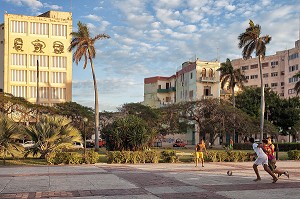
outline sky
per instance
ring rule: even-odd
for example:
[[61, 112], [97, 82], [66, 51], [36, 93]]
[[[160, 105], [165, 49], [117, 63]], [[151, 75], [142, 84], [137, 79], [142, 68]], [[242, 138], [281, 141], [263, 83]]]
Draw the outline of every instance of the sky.
[[[271, 35], [272, 41], [268, 44], [266, 54], [271, 55], [279, 51], [294, 47], [295, 41], [299, 39], [300, 13], [300, 0], [180, 0], [64, 0], [0, 0], [0, 23], [2, 23], [4, 13], [30, 15], [35, 16], [50, 10], [72, 12], [73, 18], [73, 30], [77, 31], [77, 21], [87, 24], [93, 36], [104, 33], [108, 34], [111, 38], [107, 40], [100, 40], [96, 42], [96, 57], [94, 61], [99, 93], [99, 110], [104, 111], [115, 111], [125, 103], [142, 102], [144, 93], [144, 78], [156, 76], [170, 76], [176, 73], [183, 62], [198, 58], [205, 61], [212, 61], [219, 60], [223, 63], [227, 58], [232, 59], [241, 58], [241, 51], [238, 47], [238, 35], [248, 27], [249, 19], [262, 26], [262, 35]], [[94, 94], [93, 81], [90, 66], [83, 70], [83, 61], [77, 65], [73, 63], [72, 101], [90, 107], [94, 107]]]

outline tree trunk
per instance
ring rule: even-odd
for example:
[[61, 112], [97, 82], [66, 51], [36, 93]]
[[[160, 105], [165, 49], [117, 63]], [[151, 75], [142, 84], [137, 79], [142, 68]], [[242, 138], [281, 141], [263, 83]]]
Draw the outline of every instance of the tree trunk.
[[98, 98], [98, 94], [97, 83], [93, 62], [91, 57], [90, 59], [91, 67], [93, 79], [94, 84], [95, 100], [95, 151], [99, 151], [99, 130], [98, 132], [99, 128], [99, 115]]
[[263, 137], [264, 123], [264, 118], [265, 106], [264, 89], [263, 79], [262, 68], [261, 59], [261, 55], [259, 55], [258, 59], [260, 72], [261, 86], [261, 102], [260, 109], [261, 107], [260, 122], [260, 141], [262, 142]]
[[[235, 83], [233, 83], [233, 85], [231, 89], [232, 89], [232, 102], [233, 100], [232, 104], [233, 102], [233, 107], [236, 107], [235, 98], [234, 91]], [[233, 134], [233, 142], [235, 142], [235, 135], [236, 134], [235, 123], [236, 117], [235, 112], [235, 108], [234, 111], [234, 119]]]

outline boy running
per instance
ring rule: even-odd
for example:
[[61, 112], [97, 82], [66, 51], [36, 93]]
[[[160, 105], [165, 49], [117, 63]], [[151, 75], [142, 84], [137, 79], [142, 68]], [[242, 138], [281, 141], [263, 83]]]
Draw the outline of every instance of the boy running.
[[260, 175], [259, 174], [257, 166], [261, 164], [262, 165], [263, 165], [265, 171], [270, 174], [273, 178], [273, 182], [271, 183], [276, 183], [276, 182], [278, 179], [270, 169], [269, 170], [268, 163], [268, 159], [267, 155], [263, 152], [262, 148], [258, 144], [254, 142], [254, 138], [250, 138], [249, 141], [252, 143], [253, 149], [257, 155], [258, 156], [253, 165], [253, 168], [257, 177], [254, 181], [260, 181], [261, 179]]

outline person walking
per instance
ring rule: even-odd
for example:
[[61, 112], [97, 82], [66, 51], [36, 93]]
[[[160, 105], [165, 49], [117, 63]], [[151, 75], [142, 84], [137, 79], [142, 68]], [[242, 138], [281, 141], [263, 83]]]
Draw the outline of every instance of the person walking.
[[199, 143], [196, 145], [195, 152], [196, 156], [195, 160], [196, 164], [195, 168], [196, 166], [197, 168], [198, 164], [200, 158], [201, 164], [202, 162], [202, 167], [204, 167], [204, 156], [203, 151], [205, 151], [207, 155], [207, 152], [204, 140], [202, 138]]
[[253, 150], [254, 150], [257, 156], [258, 156], [253, 165], [253, 168], [257, 177], [254, 181], [260, 181], [261, 179], [261, 178], [258, 171], [258, 165], [262, 165], [264, 169], [268, 174], [272, 176], [273, 180], [272, 183], [276, 183], [276, 182], [278, 179], [275, 175], [270, 169], [268, 166], [268, 157], [264, 152], [262, 149], [262, 146], [254, 142], [254, 138], [250, 138], [250, 143], [252, 143]]

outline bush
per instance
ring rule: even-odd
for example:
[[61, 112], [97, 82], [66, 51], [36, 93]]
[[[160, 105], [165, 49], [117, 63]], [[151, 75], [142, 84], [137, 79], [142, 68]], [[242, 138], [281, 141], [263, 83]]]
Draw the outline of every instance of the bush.
[[74, 152], [56, 152], [58, 153], [53, 153], [47, 157], [47, 162], [50, 164], [56, 164], [54, 165], [61, 164], [79, 164], [83, 163], [83, 158], [81, 154]]
[[87, 153], [86, 154], [85, 159], [85, 163], [88, 164], [94, 164], [98, 162], [99, 160], [100, 155], [96, 152], [92, 150]]
[[300, 160], [300, 151], [298, 150], [292, 150], [287, 152], [288, 156], [288, 159], [291, 160]]
[[123, 163], [124, 164], [129, 163], [133, 164], [140, 163], [158, 163], [159, 157], [159, 153], [156, 151], [121, 151], [123, 152], [117, 151], [109, 151], [107, 154], [107, 163], [111, 164], [114, 163], [120, 164]]
[[[280, 151], [285, 151], [296, 150], [300, 150], [300, 143], [278, 143], [279, 152]], [[250, 143], [235, 143], [234, 145], [234, 149], [239, 150], [252, 150], [252, 144]], [[277, 143], [273, 143], [275, 146], [276, 148], [277, 144]]]
[[161, 152], [162, 161], [166, 163], [175, 163], [179, 161], [178, 157], [176, 155], [176, 151], [172, 150], [166, 150]]

